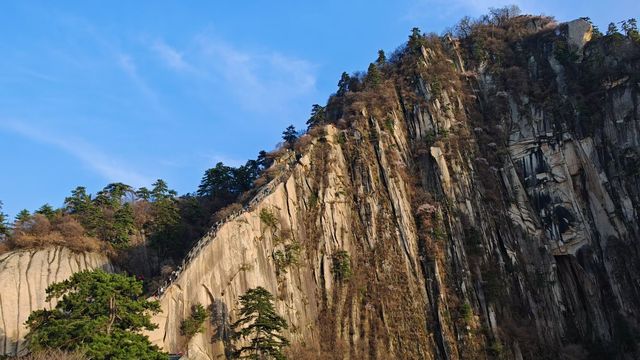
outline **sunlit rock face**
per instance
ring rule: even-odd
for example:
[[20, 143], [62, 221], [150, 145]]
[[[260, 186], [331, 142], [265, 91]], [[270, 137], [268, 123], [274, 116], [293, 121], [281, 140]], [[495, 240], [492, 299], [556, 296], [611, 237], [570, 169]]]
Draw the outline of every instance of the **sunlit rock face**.
[[24, 339], [27, 332], [25, 322], [32, 311], [45, 308], [50, 309], [56, 305], [55, 301], [47, 302], [45, 289], [52, 283], [63, 281], [70, 277], [73, 273], [85, 270], [102, 269], [109, 271], [114, 271], [106, 256], [96, 253], [76, 253], [62, 247], [51, 247], [46, 249], [13, 251], [0, 256], [0, 354], [9, 355], [23, 354], [26, 350]]
[[[237, 319], [238, 297], [259, 285], [274, 293], [276, 309], [288, 321], [291, 359], [439, 359], [640, 358], [637, 348], [640, 307], [639, 219], [640, 199], [640, 46], [627, 38], [595, 38], [590, 25], [582, 19], [559, 25], [538, 17], [519, 17], [520, 31], [506, 40], [501, 53], [476, 51], [459, 38], [424, 39], [406, 51], [411, 54], [383, 65], [384, 77], [332, 98], [327, 108], [327, 123], [305, 135], [296, 153], [284, 151], [272, 169], [273, 180], [262, 188], [256, 198], [202, 239], [176, 278], [158, 297], [163, 311], [152, 318], [159, 328], [148, 333], [152, 341], [171, 353], [187, 352], [190, 359], [221, 359], [231, 351], [231, 323]], [[55, 306], [45, 301], [45, 287], [83, 269], [114, 269], [102, 254], [77, 253], [58, 247], [39, 250], [9, 252], [0, 257], [0, 354], [24, 353], [25, 320], [33, 310]], [[196, 303], [206, 306], [209, 315], [204, 331], [187, 340], [179, 332], [180, 325]]]

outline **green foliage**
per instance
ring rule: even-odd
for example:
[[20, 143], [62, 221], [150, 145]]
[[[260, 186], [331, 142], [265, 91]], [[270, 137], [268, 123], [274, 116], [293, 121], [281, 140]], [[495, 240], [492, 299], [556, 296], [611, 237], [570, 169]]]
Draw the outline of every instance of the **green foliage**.
[[[289, 327], [286, 320], [277, 314], [273, 305], [274, 297], [270, 292], [261, 287], [249, 290], [246, 294], [240, 297], [240, 305], [239, 318], [232, 326], [234, 330], [232, 337], [236, 346], [235, 346], [232, 357], [238, 359], [253, 359], [257, 360], [268, 359], [285, 360], [283, 349], [289, 345], [289, 341], [280, 333]], [[239, 345], [239, 341], [244, 341], [244, 344]]]
[[640, 34], [638, 30], [637, 24], [637, 20], [635, 18], [632, 18], [628, 19], [621, 22], [621, 26], [626, 36], [633, 40], [637, 42], [640, 42]]
[[377, 65], [373, 63], [370, 63], [365, 80], [366, 85], [374, 88], [381, 84], [382, 80], [382, 74]]
[[280, 275], [286, 273], [289, 266], [296, 265], [299, 263], [300, 251], [300, 246], [298, 242], [294, 242], [284, 246], [284, 250], [277, 250], [273, 252], [273, 257], [276, 268], [277, 275]]
[[262, 208], [259, 214], [259, 215], [261, 222], [268, 226], [273, 228], [277, 228], [278, 222], [276, 215], [270, 210], [266, 208]]
[[442, 92], [442, 86], [439, 79], [437, 78], [435, 78], [430, 84], [431, 96], [434, 98], [438, 98], [441, 96]]
[[556, 60], [562, 64], [569, 64], [577, 61], [579, 58], [577, 51], [570, 49], [568, 43], [563, 40], [558, 40], [554, 42], [554, 56]]
[[608, 36], [612, 36], [618, 34], [620, 34], [618, 29], [614, 22], [612, 22], [608, 24], [607, 32], [606, 35]]
[[462, 305], [460, 311], [462, 318], [466, 324], [470, 324], [472, 322], [473, 318], [473, 310], [471, 306], [468, 302], [465, 301]]
[[181, 335], [185, 336], [189, 339], [193, 337], [194, 335], [203, 331], [203, 324], [207, 317], [205, 308], [201, 304], [197, 304], [192, 306], [191, 310], [191, 314], [188, 318], [183, 320], [180, 327], [180, 331]]
[[315, 193], [310, 194], [309, 199], [309, 207], [312, 208], [316, 207], [318, 203], [319, 198], [317, 194], [317, 193], [313, 192]]
[[298, 134], [294, 126], [293, 125], [289, 125], [282, 134], [282, 140], [283, 138], [285, 144], [288, 148], [292, 148], [298, 138]]
[[503, 358], [504, 354], [504, 347], [501, 341], [497, 339], [495, 339], [490, 342], [488, 349], [487, 349], [489, 354], [494, 358], [499, 359]]
[[67, 351], [83, 350], [89, 358], [98, 360], [107, 359], [145, 359], [153, 360], [166, 359], [166, 354], [162, 353], [156, 346], [151, 344], [146, 336], [139, 334], [140, 330], [154, 330], [157, 326], [150, 321], [150, 314], [160, 312], [159, 302], [147, 301], [143, 296], [142, 283], [133, 277], [107, 273], [102, 270], [76, 272], [70, 279], [50, 285], [47, 289], [47, 302], [57, 298], [57, 306], [51, 310], [36, 310], [29, 317], [26, 323], [29, 330], [27, 337], [29, 349], [35, 352], [48, 349], [57, 349]]
[[385, 127], [392, 135], [394, 132], [394, 127], [395, 123], [393, 118], [389, 117], [387, 117], [385, 121]]
[[315, 105], [312, 105], [311, 115], [309, 119], [307, 120], [306, 124], [307, 124], [309, 128], [320, 125], [321, 124], [325, 122], [326, 116], [326, 108], [317, 104], [313, 104]]
[[50, 221], [54, 220], [56, 213], [52, 206], [48, 204], [46, 204], [42, 206], [34, 213], [43, 215]]
[[15, 222], [17, 224], [25, 223], [31, 219], [31, 215], [29, 211], [27, 209], [23, 209], [16, 215]]
[[349, 85], [351, 81], [351, 79], [348, 73], [344, 72], [343, 72], [340, 79], [338, 83], [338, 90], [336, 94], [339, 96], [342, 96], [346, 94], [349, 90]]
[[378, 50], [378, 57], [376, 61], [377, 66], [381, 66], [385, 64], [387, 60], [386, 57], [385, 52], [381, 49], [382, 50]]
[[421, 31], [418, 27], [414, 27], [411, 31], [411, 35], [409, 37], [408, 45], [408, 49], [414, 53], [419, 53], [420, 49], [424, 44], [424, 39]]
[[332, 259], [332, 271], [336, 279], [340, 281], [344, 280], [348, 280], [352, 275], [351, 262], [351, 258], [348, 252], [344, 250], [339, 250], [333, 254]]
[[9, 235], [9, 226], [7, 220], [7, 216], [6, 214], [2, 212], [3, 204], [1, 200], [0, 203], [0, 240], [2, 240]]

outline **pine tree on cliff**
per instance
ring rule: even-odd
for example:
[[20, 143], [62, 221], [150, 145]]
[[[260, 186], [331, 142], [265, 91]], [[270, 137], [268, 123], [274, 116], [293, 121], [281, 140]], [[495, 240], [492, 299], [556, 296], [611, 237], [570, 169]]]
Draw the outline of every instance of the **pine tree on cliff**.
[[322, 124], [325, 120], [325, 107], [321, 106], [317, 104], [313, 104], [315, 105], [312, 105], [311, 115], [309, 119], [307, 120], [306, 124], [307, 124], [309, 128]]
[[294, 126], [293, 125], [289, 125], [282, 134], [284, 135], [282, 137], [285, 143], [285, 144], [288, 148], [292, 148], [295, 142], [298, 138], [298, 135], [296, 130]]
[[56, 214], [54, 213], [56, 213], [52, 206], [48, 204], [45, 204], [34, 213], [44, 215], [49, 221], [53, 220]]
[[377, 66], [381, 66], [385, 64], [387, 60], [386, 57], [384, 50], [380, 49], [379, 51], [378, 49], [378, 57], [376, 61]]
[[15, 219], [14, 224], [23, 224], [30, 220], [31, 219], [31, 215], [29, 211], [27, 209], [23, 209], [17, 214]]
[[283, 330], [288, 328], [287, 321], [276, 313], [273, 304], [274, 297], [270, 292], [261, 287], [249, 290], [246, 294], [240, 297], [241, 308], [240, 309], [240, 317], [233, 325], [234, 332], [231, 338], [236, 342], [243, 340], [244, 344], [240, 347], [234, 349], [233, 358], [240, 359], [270, 359], [283, 360], [285, 357], [282, 351], [284, 347], [288, 346], [289, 342], [281, 333]]
[[368, 87], [373, 88], [377, 87], [382, 81], [382, 74], [377, 65], [373, 63], [372, 62], [369, 66], [366, 77], [365, 82]]
[[349, 84], [351, 80], [350, 76], [346, 72], [342, 72], [341, 78], [338, 83], [338, 90], [336, 94], [339, 96], [343, 96], [347, 92], [349, 91]]
[[102, 270], [76, 272], [70, 279], [50, 285], [47, 289], [47, 302], [57, 298], [57, 306], [51, 310], [35, 310], [29, 317], [26, 323], [29, 330], [27, 337], [29, 349], [33, 352], [45, 351], [49, 349], [57, 349], [67, 351], [81, 350], [87, 357], [96, 360], [126, 360], [130, 359], [149, 360], [167, 359], [167, 355], [161, 352], [157, 346], [151, 344], [147, 337], [138, 333], [142, 330], [153, 330], [158, 326], [151, 322], [150, 314], [160, 312], [159, 302], [144, 299], [142, 283], [133, 277], [107, 273]]
[[3, 204], [1, 200], [0, 202], [0, 240], [2, 240], [9, 235], [9, 227], [7, 221], [7, 216], [2, 211]]

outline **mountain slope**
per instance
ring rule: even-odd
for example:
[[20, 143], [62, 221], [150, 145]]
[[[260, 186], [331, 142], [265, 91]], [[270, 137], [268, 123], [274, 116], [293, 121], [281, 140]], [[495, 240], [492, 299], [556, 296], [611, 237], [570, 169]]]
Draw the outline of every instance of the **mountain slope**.
[[[256, 204], [224, 224], [203, 245], [160, 299], [164, 312], [155, 319], [161, 325], [151, 338], [173, 352], [188, 347], [191, 358], [214, 359], [228, 351], [229, 317], [234, 318], [238, 297], [251, 287], [263, 286], [276, 295], [278, 311], [289, 321], [293, 358], [404, 358], [557, 358], [561, 356], [634, 356], [638, 324], [638, 212], [640, 197], [638, 174], [640, 135], [639, 88], [640, 46], [629, 38], [609, 36], [591, 41], [592, 28], [584, 19], [558, 25], [543, 17], [520, 16], [476, 27], [472, 36], [459, 39], [413, 36], [403, 53], [378, 66], [382, 76], [366, 75], [329, 100], [326, 123], [302, 138], [299, 160], [290, 150], [277, 166], [281, 175]], [[212, 307], [214, 316], [206, 331], [185, 344], [178, 326], [196, 302]], [[346, 259], [351, 276], [339, 273]]]

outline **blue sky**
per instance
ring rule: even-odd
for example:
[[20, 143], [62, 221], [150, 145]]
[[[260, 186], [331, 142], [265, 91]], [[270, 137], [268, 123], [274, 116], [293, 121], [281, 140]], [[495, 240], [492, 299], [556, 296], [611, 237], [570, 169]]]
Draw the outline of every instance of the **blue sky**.
[[0, 9], [0, 198], [11, 217], [24, 207], [32, 211], [47, 202], [57, 207], [76, 185], [85, 185], [93, 193], [110, 182], [121, 181], [134, 186], [148, 186], [154, 179], [163, 178], [180, 193], [195, 191], [203, 171], [220, 161], [237, 166], [263, 149], [271, 149], [288, 123], [302, 129], [312, 103], [323, 103], [334, 90], [341, 71], [365, 70], [381, 48], [389, 53], [404, 42], [412, 26], [439, 33], [465, 15], [478, 16], [488, 8], [515, 3], [526, 12], [554, 15], [560, 21], [588, 15], [604, 29], [609, 22], [640, 16], [640, 6], [636, 0], [607, 1], [489, 1], [485, 0], [303, 1], [190, 1], [147, 1], [2, 1]]

